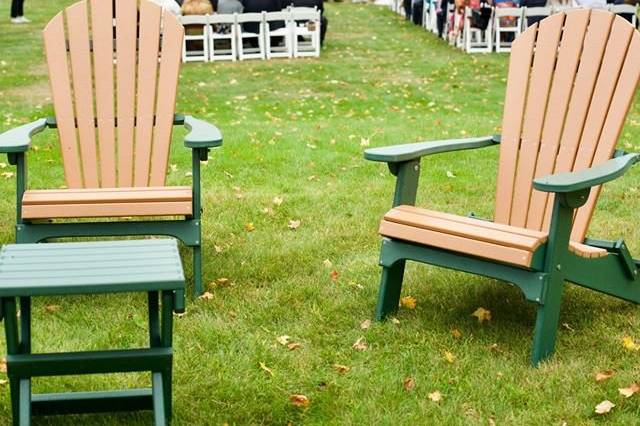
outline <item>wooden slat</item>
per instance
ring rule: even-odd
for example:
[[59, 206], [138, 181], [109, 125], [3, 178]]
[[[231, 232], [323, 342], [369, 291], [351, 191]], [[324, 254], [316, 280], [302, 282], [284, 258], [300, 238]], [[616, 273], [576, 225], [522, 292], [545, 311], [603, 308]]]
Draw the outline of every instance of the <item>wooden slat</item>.
[[66, 42], [62, 11], [52, 19], [43, 31], [45, 49], [47, 60], [51, 88], [64, 166], [65, 178], [68, 186], [74, 188], [83, 187], [78, 151], [75, 126], [75, 120], [66, 51]]
[[483, 241], [470, 240], [463, 237], [436, 232], [383, 220], [380, 225], [379, 233], [384, 236], [422, 244], [424, 245], [431, 246], [497, 261], [526, 267], [530, 266], [532, 259], [532, 254], [530, 251], [488, 243]]
[[75, 104], [75, 115], [77, 122], [81, 162], [85, 187], [95, 188], [99, 186], [98, 175], [98, 168], [96, 152], [95, 127], [93, 107], [93, 89], [87, 5], [86, 0], [74, 4], [66, 9], [67, 26], [69, 38], [69, 45]]
[[156, 97], [157, 68], [159, 51], [161, 7], [154, 3], [147, 1], [142, 1], [140, 5], [140, 18], [139, 22], [140, 34], [138, 62], [138, 83], [135, 155], [134, 186], [145, 186], [149, 184], [150, 160]]
[[24, 193], [23, 200], [23, 205], [61, 204], [88, 203], [106, 203], [160, 201], [170, 202], [173, 201], [192, 201], [192, 191], [190, 187], [154, 187], [154, 190], [142, 191], [134, 190], [137, 188], [127, 188], [129, 191], [124, 191], [118, 188], [114, 189], [82, 190], [57, 191], [41, 190], [29, 190]]
[[95, 89], [97, 126], [98, 130], [101, 187], [116, 187], [116, 165], [115, 154], [116, 150], [115, 139], [113, 55], [113, 20], [106, 18], [113, 16], [112, 2], [100, 0], [91, 0], [91, 19], [93, 42], [94, 77]]
[[[552, 174], [559, 148], [561, 134], [564, 127], [568, 107], [582, 49], [590, 14], [590, 9], [583, 9], [568, 13], [565, 20], [565, 25], [558, 55], [541, 138], [540, 150], [534, 176], [538, 177]], [[526, 226], [533, 229], [541, 229], [548, 199], [548, 193], [532, 190]]]
[[502, 224], [474, 218], [445, 213], [421, 208], [413, 206], [401, 205], [394, 208], [394, 210], [406, 211], [421, 215], [449, 220], [449, 221], [461, 223], [509, 233], [539, 239], [546, 241], [547, 234], [539, 231]]
[[[610, 104], [600, 137], [597, 149], [593, 158], [592, 165], [600, 164], [609, 159], [612, 155], [637, 87], [640, 76], [640, 35], [634, 30], [633, 35], [626, 54], [625, 64], [620, 74], [615, 92]], [[581, 242], [586, 234], [601, 187], [599, 186], [592, 189], [588, 202], [577, 211], [571, 238]]]
[[133, 157], [135, 102], [136, 61], [137, 23], [137, 6], [135, 1], [125, 0], [115, 0], [116, 12], [116, 64], [117, 86], [117, 133], [118, 137], [117, 148], [118, 164], [117, 168], [118, 178], [118, 186], [123, 187], [132, 186], [133, 178]]
[[151, 164], [150, 185], [155, 186], [164, 185], [168, 160], [176, 98], [180, 62], [184, 28], [173, 15], [165, 10], [162, 15], [163, 28], [162, 45], [162, 50], [158, 84], [158, 92], [156, 110], [156, 120], [154, 131]]
[[542, 131], [556, 58], [563, 25], [565, 17], [564, 13], [558, 13], [540, 22], [530, 79], [521, 139], [519, 156], [514, 186], [512, 206], [509, 223], [514, 226], [525, 227], [528, 212], [533, 179], [537, 161]]
[[192, 214], [192, 201], [180, 201], [178, 202], [156, 202], [134, 203], [67, 204], [59, 205], [23, 205], [22, 210], [22, 214], [25, 219], [79, 218], [99, 217], [156, 216], [183, 216]]
[[[580, 141], [586, 118], [605, 48], [614, 15], [604, 11], [592, 10], [589, 24], [585, 38], [580, 63], [576, 77], [570, 103], [568, 109], [567, 116], [553, 173], [567, 172], [572, 170], [575, 157]], [[553, 203], [548, 199], [542, 230], [548, 229]]]
[[609, 253], [604, 249], [590, 246], [572, 241], [570, 241], [569, 247], [569, 251], [581, 257], [590, 258], [598, 258], [606, 256]]
[[520, 136], [524, 114], [529, 75], [538, 25], [534, 24], [515, 40], [512, 45], [508, 76], [507, 90], [505, 100], [502, 139], [500, 146], [500, 164], [497, 181], [495, 218], [495, 222], [508, 224], [510, 216], [516, 167], [520, 145]]

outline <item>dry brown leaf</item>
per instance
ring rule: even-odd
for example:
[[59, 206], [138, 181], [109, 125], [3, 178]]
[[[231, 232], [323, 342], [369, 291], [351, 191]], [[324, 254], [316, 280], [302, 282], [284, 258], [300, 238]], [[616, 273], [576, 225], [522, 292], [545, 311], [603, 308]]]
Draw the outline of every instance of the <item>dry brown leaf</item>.
[[300, 226], [301, 222], [300, 220], [289, 220], [288, 227], [289, 229], [294, 230], [295, 230]]
[[46, 305], [45, 307], [45, 311], [48, 313], [53, 313], [58, 311], [61, 309], [61, 305]]
[[323, 265], [327, 268], [331, 268], [333, 266], [332, 262], [328, 259], [326, 259], [323, 261]]
[[409, 309], [415, 309], [417, 304], [417, 300], [412, 296], [406, 296], [401, 298], [400, 302], [400, 306]]
[[360, 323], [360, 328], [364, 330], [369, 329], [372, 323], [371, 320], [367, 319]]
[[218, 253], [222, 253], [223, 251], [223, 247], [216, 245], [214, 245], [215, 252]]
[[287, 335], [283, 335], [276, 338], [277, 342], [282, 345], [285, 346], [289, 343], [290, 338], [291, 337]]
[[428, 394], [428, 399], [434, 402], [438, 403], [442, 400], [442, 396], [441, 392], [437, 391], [435, 391]]
[[598, 382], [602, 382], [612, 377], [614, 374], [613, 370], [604, 370], [606, 371], [599, 372], [595, 374], [595, 381]]
[[626, 398], [628, 398], [632, 396], [639, 391], [640, 391], [640, 386], [636, 383], [632, 383], [629, 387], [625, 388], [620, 388], [618, 389], [619, 393], [625, 397]]
[[342, 374], [344, 374], [350, 371], [350, 367], [340, 364], [333, 364], [332, 367], [335, 370], [339, 373]]
[[445, 351], [444, 350], [443, 355], [446, 361], [452, 364], [456, 361], [456, 358], [454, 354], [449, 351]]
[[399, 320], [395, 317], [391, 317], [390, 321], [394, 324], [397, 325], [401, 324], [400, 323], [400, 320]]
[[0, 386], [6, 385], [8, 382], [8, 380], [4, 379], [0, 379]]
[[230, 284], [230, 280], [228, 278], [224, 277], [220, 277], [215, 280], [215, 282], [218, 286], [222, 286], [224, 287], [229, 285]]
[[366, 350], [368, 346], [363, 336], [361, 336], [353, 343], [352, 347], [357, 350], [362, 351]]
[[203, 294], [199, 296], [199, 299], [206, 300], [210, 300], [214, 297], [212, 293], [208, 292], [204, 292]]
[[278, 196], [275, 196], [272, 201], [274, 205], [279, 206], [283, 203], [283, 198]]
[[272, 370], [269, 367], [268, 368], [264, 362], [259, 362], [259, 364], [260, 368], [266, 372], [271, 376], [274, 376], [274, 374]]
[[462, 333], [456, 328], [454, 328], [451, 332], [452, 336], [457, 339], [461, 338], [462, 337]]
[[339, 274], [336, 270], [332, 270], [329, 275], [330, 275], [331, 280], [336, 281], [337, 281]]
[[6, 358], [1, 358], [0, 361], [0, 373], [6, 373], [7, 371], [7, 367]]
[[292, 342], [286, 345], [289, 350], [294, 350], [298, 349], [302, 347], [302, 344], [297, 342]]
[[406, 391], [411, 391], [414, 389], [415, 385], [414, 379], [410, 377], [406, 377], [403, 382], [403, 386]]
[[488, 310], [482, 307], [478, 307], [471, 315], [476, 317], [477, 318], [479, 323], [482, 323], [486, 321], [490, 321], [491, 319], [491, 312]]
[[626, 349], [631, 350], [637, 351], [640, 350], [640, 345], [636, 343], [635, 342], [633, 338], [629, 336], [625, 336], [623, 339], [623, 345]]
[[600, 415], [608, 413], [616, 406], [615, 404], [608, 400], [604, 400], [595, 407], [595, 413]]
[[294, 395], [290, 395], [290, 401], [294, 406], [304, 408], [308, 407], [310, 403], [310, 401], [307, 396], [300, 394], [292, 394]]
[[255, 226], [250, 222], [245, 224], [244, 227], [247, 232], [251, 232], [255, 230]]

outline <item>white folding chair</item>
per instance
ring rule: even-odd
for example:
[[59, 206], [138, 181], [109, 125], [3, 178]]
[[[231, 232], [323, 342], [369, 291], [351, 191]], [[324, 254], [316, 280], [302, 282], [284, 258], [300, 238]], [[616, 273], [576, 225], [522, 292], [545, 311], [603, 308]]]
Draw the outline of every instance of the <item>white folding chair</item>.
[[[494, 13], [494, 30], [495, 38], [494, 43], [496, 52], [510, 52], [511, 48], [511, 41], [502, 41], [502, 34], [513, 34], [512, 41], [521, 33], [523, 12], [521, 8], [511, 8], [505, 7], [503, 8], [495, 8]], [[509, 18], [514, 18], [512, 23], [503, 26], [502, 21]]]
[[631, 15], [631, 24], [637, 29], [637, 13], [638, 11], [637, 6], [626, 4], [620, 4], [618, 5], [610, 5], [609, 10], [616, 14], [627, 14]]
[[430, 8], [431, 0], [423, 0], [423, 8], [422, 25], [425, 30], [429, 31], [431, 30], [430, 23], [431, 25], [430, 14]]
[[309, 8], [293, 7], [291, 10], [292, 25], [293, 57], [320, 57], [321, 18], [321, 14], [319, 10], [315, 8]]
[[[247, 59], [265, 59], [264, 32], [264, 13], [244, 13], [236, 15], [236, 27], [238, 58], [241, 61]], [[258, 32], [248, 32], [244, 30], [243, 25], [246, 23], [258, 23]], [[244, 45], [244, 41], [248, 41], [252, 39], [257, 39], [258, 47], [251, 46], [246, 48]]]
[[[264, 24], [265, 42], [266, 58], [269, 59], [281, 57], [288, 58], [293, 57], [292, 34], [292, 21], [290, 8], [277, 12], [264, 12]], [[273, 45], [273, 37], [283, 38], [283, 45]], [[272, 29], [275, 23], [282, 23], [284, 26]]]
[[437, 8], [434, 0], [432, 0], [429, 4], [429, 28], [432, 33], [436, 34], [438, 33], [437, 18]]
[[552, 7], [523, 7], [522, 31], [527, 30], [528, 26], [528, 18], [532, 18], [536, 17], [541, 18], [547, 17], [551, 15], [553, 11]]
[[471, 24], [473, 9], [467, 7], [465, 10], [464, 35], [464, 50], [468, 53], [491, 53], [493, 49], [492, 40], [493, 42], [492, 31], [493, 17], [488, 18], [487, 27], [485, 30], [471, 26]]
[[[192, 62], [194, 61], [209, 62], [209, 48], [208, 44], [209, 34], [208, 15], [188, 15], [186, 16], [180, 16], [179, 18], [182, 24], [186, 28], [183, 44], [182, 56], [183, 62]], [[198, 41], [202, 43], [202, 49], [191, 49], [189, 45], [193, 44]], [[195, 34], [188, 34], [194, 30], [201, 29], [201, 33]]]
[[214, 14], [209, 17], [209, 45], [210, 61], [216, 61], [227, 60], [236, 61], [237, 57], [237, 27], [235, 14]]

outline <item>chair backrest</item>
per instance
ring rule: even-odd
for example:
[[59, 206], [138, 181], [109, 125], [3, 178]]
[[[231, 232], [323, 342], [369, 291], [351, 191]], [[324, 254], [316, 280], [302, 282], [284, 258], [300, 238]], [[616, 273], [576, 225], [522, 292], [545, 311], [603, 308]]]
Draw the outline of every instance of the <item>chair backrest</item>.
[[300, 20], [301, 21], [320, 21], [320, 14], [319, 10], [315, 10], [310, 8], [307, 8], [311, 10], [302, 10], [292, 9], [292, 13], [291, 15], [293, 20], [296, 21]]
[[280, 21], [287, 21], [291, 18], [291, 14], [288, 10], [285, 10], [281, 11], [265, 12], [264, 17], [264, 18], [266, 22]]
[[206, 25], [209, 23], [210, 19], [209, 15], [184, 15], [179, 17], [180, 22], [184, 25]]
[[161, 7], [146, 0], [110, 0], [82, 0], [57, 14], [44, 29], [44, 43], [67, 185], [72, 188], [164, 186], [172, 131], [183, 35], [183, 28], [174, 15], [162, 11]]
[[637, 6], [628, 4], [613, 4], [609, 6], [609, 10], [614, 13], [619, 14], [636, 14], [637, 12]]
[[294, 13], [309, 12], [317, 12], [318, 10], [316, 6], [312, 7], [290, 7], [289, 10]]
[[[496, 198], [495, 221], [501, 223], [537, 230], [548, 231], [554, 196], [532, 189], [533, 178], [555, 173], [581, 170], [604, 162], [612, 157], [640, 76], [640, 35], [626, 20], [607, 11], [582, 9], [553, 15], [533, 25], [517, 38], [512, 45], [504, 110]], [[600, 187], [592, 189], [588, 202], [576, 212], [571, 240], [583, 242], [599, 193]]]
[[519, 18], [522, 16], [522, 12], [523, 8], [511, 7], [504, 7], [502, 8], [495, 8], [494, 16], [497, 18], [500, 17], [514, 17]]
[[209, 18], [209, 23], [212, 24], [232, 24], [236, 22], [236, 14], [221, 14], [215, 13], [217, 14], [210, 15]]
[[240, 23], [259, 22], [263, 22], [263, 14], [260, 12], [255, 12], [253, 13], [247, 13], [237, 14], [237, 22]]
[[528, 7], [524, 8], [524, 15], [525, 17], [529, 17], [550, 16], [552, 13], [552, 7]]

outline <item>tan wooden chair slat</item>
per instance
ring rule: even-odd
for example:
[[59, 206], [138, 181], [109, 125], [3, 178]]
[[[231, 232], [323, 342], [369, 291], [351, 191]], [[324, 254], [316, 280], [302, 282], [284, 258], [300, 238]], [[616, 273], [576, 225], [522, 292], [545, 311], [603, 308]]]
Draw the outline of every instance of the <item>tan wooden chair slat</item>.
[[151, 160], [151, 151], [153, 132], [153, 123], [155, 111], [158, 56], [160, 43], [160, 27], [162, 8], [158, 5], [146, 1], [140, 3], [140, 19], [139, 28], [140, 36], [139, 49], [145, 54], [139, 56], [138, 65], [137, 110], [137, 124], [135, 136], [135, 153], [134, 186], [145, 186], [149, 184], [149, 164]]
[[188, 186], [181, 186], [179, 187], [159, 187], [129, 188], [106, 188], [66, 190], [67, 191], [53, 190], [32, 190], [26, 191], [23, 200], [23, 205], [60, 204], [94, 203], [105, 202], [111, 203], [122, 202], [173, 201], [190, 201], [192, 198], [192, 189]]
[[167, 202], [169, 201], [136, 203], [137, 202], [125, 203], [105, 203], [73, 204], [75, 203], [60, 205], [23, 205], [22, 210], [22, 214], [25, 219], [41, 219], [74, 218], [117, 217], [164, 216], [186, 216], [192, 214], [192, 200], [187, 201]]
[[507, 88], [505, 102], [505, 111], [509, 111], [509, 120], [504, 120], [503, 125], [500, 152], [501, 166], [498, 172], [496, 200], [495, 222], [509, 224], [511, 208], [511, 202], [513, 197], [514, 183], [520, 140], [523, 119], [531, 64], [538, 26], [537, 22], [513, 42], [509, 67]]
[[162, 89], [162, 94], [158, 96], [156, 108], [156, 122], [155, 122], [151, 160], [150, 185], [155, 186], [160, 186], [165, 184], [166, 173], [171, 139], [173, 118], [177, 92], [177, 86], [179, 74], [179, 67], [181, 62], [182, 44], [184, 29], [173, 14], [165, 10], [162, 15], [163, 27], [161, 62], [159, 73], [158, 87]]
[[[534, 176], [540, 176], [549, 175], [553, 173], [562, 133], [564, 127], [566, 115], [577, 70], [590, 14], [589, 10], [583, 9], [567, 15], [565, 21], [565, 28], [560, 44], [556, 66], [541, 137], [540, 150]], [[548, 199], [548, 193], [532, 190], [526, 227], [541, 230]]]
[[136, 68], [137, 16], [138, 11], [136, 3], [128, 0], [116, 0], [116, 58], [117, 92], [116, 98], [117, 114], [117, 132], [118, 186], [123, 187], [132, 186], [133, 180], [133, 158], [135, 107]]
[[112, 21], [103, 18], [107, 16], [113, 16], [112, 2], [100, 0], [91, 0], [91, 20], [93, 40], [93, 50], [95, 95], [99, 148], [101, 187], [116, 187], [116, 153], [114, 102], [114, 61], [113, 28]]
[[533, 63], [531, 71], [520, 145], [520, 150], [514, 186], [511, 214], [509, 223], [514, 226], [525, 227], [526, 223], [532, 186], [532, 182], [536, 166], [545, 114], [555, 64], [556, 52], [558, 48], [565, 16], [562, 12], [540, 21]]
[[74, 109], [66, 50], [66, 42], [63, 15], [61, 11], [48, 24], [43, 32], [45, 50], [49, 72], [53, 103], [55, 111], [58, 131], [64, 165], [65, 178], [68, 186], [72, 188], [78, 188], [83, 186], [78, 150]]
[[75, 103], [75, 114], [77, 123], [80, 155], [84, 181], [84, 186], [94, 188], [99, 186], [94, 115], [92, 73], [89, 40], [89, 29], [87, 5], [86, 0], [74, 4], [66, 9], [66, 13], [72, 76], [73, 91]]

